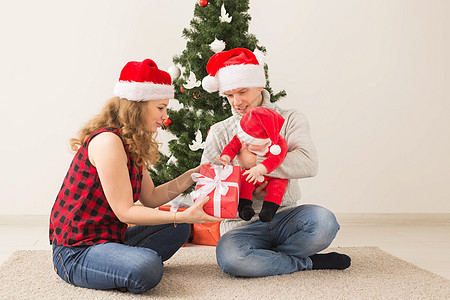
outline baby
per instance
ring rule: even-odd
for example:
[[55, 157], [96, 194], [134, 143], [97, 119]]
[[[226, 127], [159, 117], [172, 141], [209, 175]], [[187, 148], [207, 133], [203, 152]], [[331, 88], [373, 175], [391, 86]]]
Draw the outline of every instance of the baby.
[[267, 180], [266, 193], [259, 217], [262, 222], [268, 222], [272, 220], [281, 203], [288, 184], [289, 180], [264, 176], [277, 168], [283, 161], [287, 153], [287, 146], [286, 141], [279, 133], [284, 122], [284, 118], [278, 113], [273, 110], [263, 107], [256, 107], [246, 113], [241, 119], [237, 133], [224, 149], [217, 160], [225, 165], [230, 163], [243, 147], [255, 154], [266, 157], [261, 163], [249, 169], [242, 170], [241, 177], [241, 184], [238, 208], [239, 216], [244, 220], [248, 221], [256, 214], [252, 207], [252, 194], [256, 186], [260, 185], [263, 181]]

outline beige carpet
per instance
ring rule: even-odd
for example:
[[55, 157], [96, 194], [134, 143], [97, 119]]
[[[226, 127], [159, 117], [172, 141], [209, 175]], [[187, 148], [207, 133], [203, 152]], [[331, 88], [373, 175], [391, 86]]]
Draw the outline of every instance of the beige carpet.
[[151, 299], [322, 299], [450, 299], [450, 281], [395, 257], [375, 247], [338, 248], [340, 252], [348, 254], [352, 257], [352, 267], [343, 271], [332, 271], [328, 270], [297, 272], [292, 274], [262, 278], [233, 278], [222, 273], [216, 264], [214, 247], [184, 247], [165, 263], [165, 272], [162, 280], [156, 288], [142, 295], [137, 295], [115, 291], [103, 291], [74, 287], [62, 281], [53, 271], [50, 251], [17, 250], [0, 268], [0, 299]]

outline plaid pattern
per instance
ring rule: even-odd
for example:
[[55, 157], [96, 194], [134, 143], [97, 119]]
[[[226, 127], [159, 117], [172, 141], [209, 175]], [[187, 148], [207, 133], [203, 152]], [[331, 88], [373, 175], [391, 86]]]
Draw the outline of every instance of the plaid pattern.
[[[123, 243], [127, 224], [120, 222], [109, 205], [104, 194], [98, 175], [96, 168], [91, 164], [88, 158], [88, 146], [93, 137], [103, 132], [111, 132], [120, 136], [120, 130], [115, 128], [104, 128], [93, 133], [80, 148], [74, 157], [51, 212], [50, 219], [49, 236], [50, 244], [54, 244], [66, 246], [71, 246], [92, 245], [107, 242], [114, 242]], [[136, 201], [140, 198], [142, 175], [142, 167], [135, 166], [131, 156], [127, 151], [128, 147], [124, 145], [128, 160], [128, 167], [133, 193], [133, 200]]]

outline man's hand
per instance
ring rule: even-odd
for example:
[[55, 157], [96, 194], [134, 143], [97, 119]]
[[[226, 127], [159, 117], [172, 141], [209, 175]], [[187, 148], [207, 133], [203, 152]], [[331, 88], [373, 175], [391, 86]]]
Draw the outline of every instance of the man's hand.
[[266, 186], [268, 185], [268, 181], [264, 181], [261, 185], [257, 186], [254, 191], [253, 194], [255, 198], [262, 201], [266, 196], [267, 192], [266, 191]]

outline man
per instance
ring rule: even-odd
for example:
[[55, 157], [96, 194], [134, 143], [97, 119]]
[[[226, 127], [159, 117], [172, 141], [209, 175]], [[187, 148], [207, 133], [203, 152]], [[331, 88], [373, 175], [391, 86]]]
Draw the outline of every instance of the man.
[[[322, 207], [315, 205], [296, 205], [301, 196], [297, 179], [315, 176], [317, 172], [317, 154], [309, 132], [309, 125], [305, 116], [298, 111], [282, 109], [271, 103], [269, 93], [263, 88], [266, 84], [263, 66], [249, 49], [237, 48], [231, 50], [220, 52], [211, 57], [207, 65], [208, 76], [203, 79], [202, 86], [208, 93], [219, 91], [219, 94], [226, 97], [232, 108], [233, 116], [212, 126], [208, 135], [201, 163], [214, 162], [214, 157], [219, 157], [223, 149], [237, 132], [239, 122], [244, 114], [254, 107], [261, 106], [272, 109], [281, 114], [285, 122], [279, 134], [287, 140], [288, 152], [282, 164], [267, 176], [288, 179], [289, 184], [280, 207], [271, 222], [261, 222], [258, 217], [264, 195], [265, 183], [255, 190], [253, 204], [256, 214], [251, 220], [229, 219], [221, 222], [221, 237], [216, 248], [217, 261], [222, 271], [233, 276], [256, 277], [286, 274], [302, 270], [319, 269], [344, 269], [350, 266], [350, 257], [335, 252], [323, 254], [316, 254], [329, 246], [339, 230], [339, 226], [333, 213]], [[265, 157], [251, 153], [245, 146], [231, 163], [248, 169], [261, 162]]]

